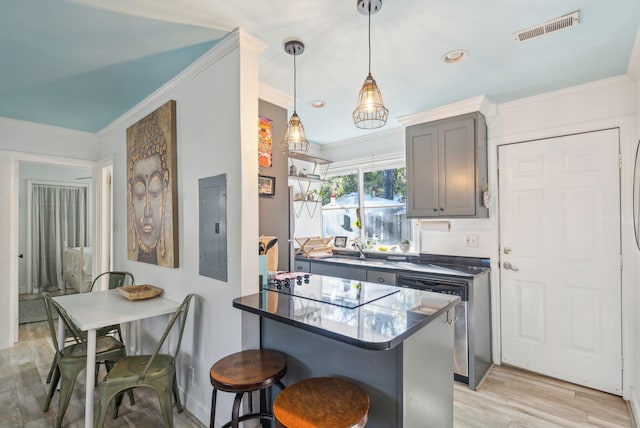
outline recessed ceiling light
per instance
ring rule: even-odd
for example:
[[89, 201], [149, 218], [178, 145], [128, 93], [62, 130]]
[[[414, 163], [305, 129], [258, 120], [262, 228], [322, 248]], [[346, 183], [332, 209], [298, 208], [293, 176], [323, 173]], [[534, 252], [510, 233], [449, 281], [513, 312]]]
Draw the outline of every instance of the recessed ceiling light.
[[314, 108], [318, 109], [323, 108], [326, 106], [326, 102], [322, 100], [314, 100], [310, 102], [309, 101], [309, 105]]
[[468, 56], [468, 52], [465, 50], [459, 49], [455, 49], [457, 50], [453, 50], [446, 52], [443, 56], [443, 61], [448, 64], [460, 62], [466, 58]]

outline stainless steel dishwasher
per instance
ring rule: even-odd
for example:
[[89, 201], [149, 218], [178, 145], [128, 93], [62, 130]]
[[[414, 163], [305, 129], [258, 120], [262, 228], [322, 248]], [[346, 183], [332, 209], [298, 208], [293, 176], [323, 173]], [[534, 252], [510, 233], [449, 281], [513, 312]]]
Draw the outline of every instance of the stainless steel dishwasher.
[[397, 281], [398, 286], [406, 287], [459, 296], [462, 302], [456, 306], [456, 320], [454, 326], [454, 379], [468, 384], [470, 389], [474, 390], [491, 365], [491, 338], [488, 275], [468, 278], [458, 278], [449, 276], [406, 273], [399, 273]]

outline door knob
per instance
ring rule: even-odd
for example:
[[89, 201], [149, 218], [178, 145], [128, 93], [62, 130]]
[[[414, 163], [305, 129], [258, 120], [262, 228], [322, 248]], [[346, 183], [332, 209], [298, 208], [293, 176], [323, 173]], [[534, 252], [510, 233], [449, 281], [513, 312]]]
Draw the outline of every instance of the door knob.
[[509, 262], [504, 262], [503, 265], [504, 268], [510, 270], [515, 271], [519, 271], [519, 268], [515, 267]]

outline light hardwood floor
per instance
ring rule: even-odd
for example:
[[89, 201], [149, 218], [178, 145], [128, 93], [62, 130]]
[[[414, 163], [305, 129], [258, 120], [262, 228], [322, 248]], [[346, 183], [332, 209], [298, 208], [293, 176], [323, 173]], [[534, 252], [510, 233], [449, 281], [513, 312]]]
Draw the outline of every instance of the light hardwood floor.
[[488, 375], [475, 392], [458, 383], [455, 384], [454, 424], [455, 428], [550, 427], [634, 427], [627, 404], [621, 397], [594, 390], [507, 366], [494, 366]]
[[[456, 383], [454, 393], [454, 428], [574, 427], [634, 427], [627, 404], [619, 397], [578, 386], [517, 369], [501, 366], [492, 369], [477, 391], [471, 391], [464, 385]], [[47, 326], [44, 322], [20, 325], [20, 342], [12, 348], [0, 351], [0, 424], [3, 428], [24, 427], [50, 427], [55, 425], [58, 395], [54, 395], [50, 409], [47, 413], [41, 411], [48, 385], [44, 382], [52, 360], [53, 351]], [[131, 406], [125, 398], [118, 419], [107, 418], [106, 427], [162, 427], [162, 422], [156, 396], [149, 390], [142, 389], [135, 392], [136, 405]], [[84, 419], [84, 372], [79, 376], [70, 405], [63, 423], [64, 427], [82, 428]], [[174, 421], [176, 428], [204, 427], [200, 423], [190, 418], [187, 412], [180, 414], [174, 413]]]

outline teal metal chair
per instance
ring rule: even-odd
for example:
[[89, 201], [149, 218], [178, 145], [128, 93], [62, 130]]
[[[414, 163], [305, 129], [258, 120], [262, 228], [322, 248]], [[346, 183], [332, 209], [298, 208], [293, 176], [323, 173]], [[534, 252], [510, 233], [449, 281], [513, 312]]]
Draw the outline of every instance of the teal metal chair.
[[135, 284], [135, 280], [133, 275], [131, 273], [123, 271], [108, 271], [102, 273], [95, 277], [90, 286], [89, 291], [91, 292], [97, 282], [102, 280], [106, 276], [108, 280], [108, 289], [114, 289], [126, 285], [130, 285]]
[[[194, 295], [189, 293], [185, 298], [180, 306], [170, 319], [152, 355], [137, 355], [125, 357], [118, 361], [102, 382], [100, 398], [97, 407], [94, 428], [102, 428], [105, 420], [108, 407], [111, 400], [116, 396], [116, 413], [122, 398], [121, 393], [137, 387], [147, 387], [153, 389], [158, 397], [165, 427], [173, 428], [172, 393], [175, 398], [178, 413], [183, 411], [179, 398], [176, 373], [176, 358], [179, 352], [190, 303]], [[162, 346], [178, 320], [179, 335], [173, 354], [164, 354], [160, 353]]]
[[[44, 301], [51, 335], [55, 349], [54, 368], [51, 382], [45, 403], [42, 411], [48, 411], [53, 396], [60, 381], [60, 388], [58, 410], [56, 424], [57, 428], [61, 427], [62, 421], [68, 407], [77, 376], [86, 367], [87, 351], [87, 345], [86, 338], [71, 320], [65, 310], [47, 293], [43, 293]], [[113, 364], [127, 355], [123, 344], [111, 336], [103, 336], [96, 339], [96, 361], [107, 362], [107, 370], [110, 370]], [[63, 322], [66, 330], [75, 339], [76, 343], [60, 348], [58, 343], [57, 328], [57, 322], [54, 318], [54, 311]]]
[[[108, 271], [100, 274], [94, 278], [88, 290], [89, 292], [93, 291], [95, 284], [99, 281], [104, 280], [108, 280], [109, 289], [113, 289], [122, 286], [135, 284], [134, 276], [131, 273], [123, 271]], [[121, 342], [123, 341], [120, 325], [116, 324], [100, 328], [96, 332], [96, 336], [99, 337], [109, 335], [117, 335], [117, 339]], [[50, 383], [52, 378], [55, 367], [55, 360], [54, 360], [47, 376], [46, 383]], [[99, 372], [99, 363], [96, 366], [96, 380]], [[66, 334], [67, 338], [72, 337], [72, 336], [67, 330]], [[86, 339], [86, 333], [81, 331], [81, 335]], [[75, 343], [80, 343], [76, 341]]]
[[[131, 273], [123, 271], [108, 271], [100, 274], [94, 278], [89, 288], [89, 292], [93, 291], [95, 284], [104, 279], [108, 279], [108, 289], [114, 289], [122, 286], [135, 284], [134, 276]], [[99, 328], [96, 332], [96, 337], [112, 334], [117, 334], [118, 340], [122, 341], [122, 336], [121, 329], [119, 324]]]

